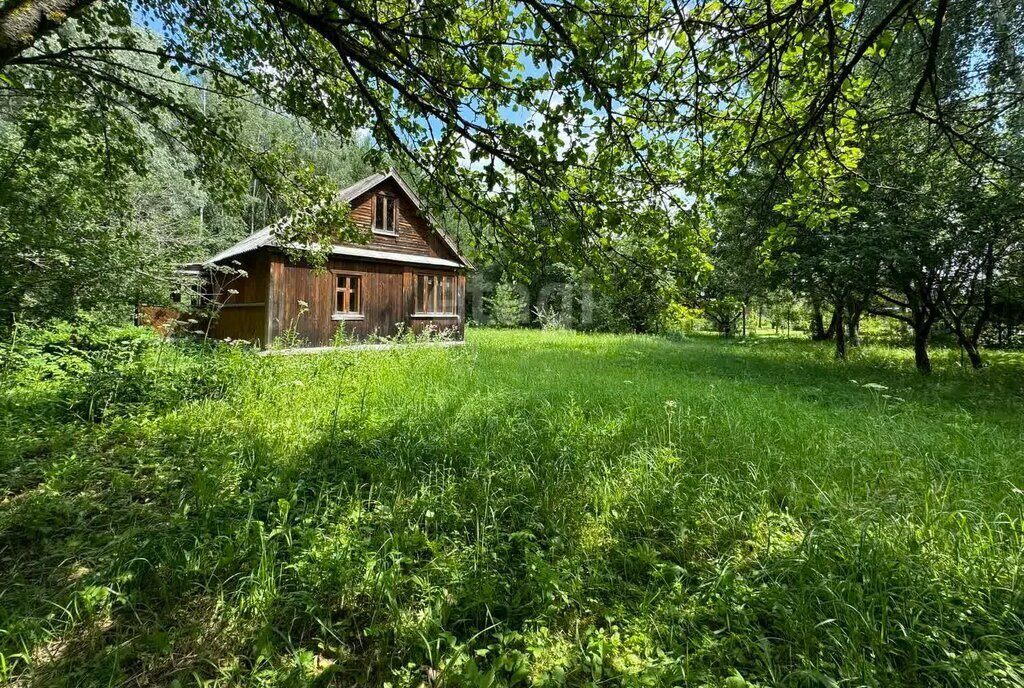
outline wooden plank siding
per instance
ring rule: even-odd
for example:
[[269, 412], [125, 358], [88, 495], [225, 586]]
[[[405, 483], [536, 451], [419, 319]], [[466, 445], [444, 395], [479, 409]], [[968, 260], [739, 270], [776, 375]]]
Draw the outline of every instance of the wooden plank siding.
[[[408, 328], [420, 333], [430, 323], [438, 330], [452, 329], [456, 337], [461, 339], [464, 333], [464, 276], [456, 274], [457, 302], [457, 316], [446, 318], [418, 318], [413, 315], [413, 285], [416, 274], [442, 274], [437, 270], [426, 270], [408, 265], [332, 258], [322, 272], [308, 266], [294, 263], [282, 255], [275, 256], [271, 273], [277, 297], [270, 312], [270, 341], [294, 328], [307, 346], [325, 346], [331, 344], [339, 327], [343, 327], [348, 337], [362, 340], [372, 335], [393, 336]], [[333, 319], [335, 307], [336, 281], [338, 272], [359, 275], [361, 282], [361, 319]], [[306, 303], [308, 309], [304, 313], [300, 301]]]
[[[235, 258], [248, 275], [234, 280], [220, 293], [224, 306], [210, 333], [217, 338], [247, 339], [266, 347], [293, 328], [306, 346], [328, 346], [334, 341], [339, 328], [344, 328], [347, 338], [363, 340], [373, 335], [388, 337], [410, 328], [419, 334], [430, 325], [437, 330], [451, 330], [459, 340], [464, 336], [465, 276], [461, 268], [427, 267], [393, 260], [331, 256], [324, 269], [317, 270], [271, 246], [261, 246]], [[375, 197], [381, 191], [397, 198], [397, 236], [374, 234], [368, 244], [347, 244], [361, 248], [413, 256], [424, 256], [462, 263], [462, 259], [447, 244], [393, 179], [386, 180], [355, 198], [350, 204], [354, 222], [368, 229], [372, 227]], [[418, 274], [455, 276], [456, 314], [444, 317], [419, 317], [415, 315], [415, 283]], [[335, 317], [337, 277], [339, 272], [359, 275], [360, 281], [360, 317]], [[230, 297], [225, 289], [236, 289], [239, 293]]]
[[372, 240], [367, 244], [345, 244], [399, 253], [437, 257], [453, 260], [458, 259], [437, 233], [431, 231], [428, 222], [416, 209], [412, 202], [401, 192], [399, 185], [390, 179], [361, 195], [350, 203], [352, 219], [361, 227], [372, 227], [373, 205], [374, 196], [381, 191], [396, 196], [398, 200], [398, 229], [397, 236], [374, 234]]
[[[269, 271], [269, 253], [265, 251], [257, 251], [238, 257], [229, 262], [229, 267], [246, 271], [246, 276], [216, 275], [214, 281], [219, 289], [216, 296], [221, 311], [210, 329], [210, 335], [217, 339], [242, 339], [266, 346], [268, 342], [267, 335], [267, 311], [266, 304], [270, 288]], [[231, 294], [229, 290], [236, 290], [238, 294]]]

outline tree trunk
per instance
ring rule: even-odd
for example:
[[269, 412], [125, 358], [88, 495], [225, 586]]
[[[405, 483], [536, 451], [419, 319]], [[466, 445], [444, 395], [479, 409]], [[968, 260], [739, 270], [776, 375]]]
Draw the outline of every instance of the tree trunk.
[[986, 249], [981, 287], [981, 302], [973, 318], [967, 318], [975, 305], [977, 281], [972, 280], [966, 292], [967, 298], [963, 303], [958, 303], [957, 297], [945, 293], [941, 293], [939, 314], [954, 333], [961, 348], [968, 356], [974, 369], [980, 369], [983, 365], [978, 345], [981, 335], [991, 322], [994, 309], [993, 286], [995, 270], [994, 247], [989, 243]]
[[926, 375], [932, 372], [928, 348], [928, 341], [931, 325], [927, 322], [922, 322], [919, 317], [915, 317], [914, 330], [914, 342], [915, 364], [919, 372]]
[[832, 327], [834, 327], [836, 348], [835, 353], [836, 359], [845, 360], [847, 352], [846, 345], [846, 334], [843, 322], [843, 306], [841, 302], [837, 306], [833, 316]]
[[820, 308], [816, 303], [813, 308], [811, 327], [811, 336], [813, 341], [826, 341], [831, 340], [835, 337], [836, 333], [837, 313], [833, 312], [828, 328], [825, 329]]
[[6, 340], [10, 337], [15, 325], [15, 314], [14, 310], [4, 310], [0, 316], [0, 340]]
[[966, 352], [973, 368], [977, 370], [983, 368], [983, 362], [977, 345], [969, 339], [966, 339], [962, 344], [965, 352]]
[[825, 335], [825, 330], [820, 306], [816, 300], [812, 300], [812, 313], [810, 326], [811, 334], [812, 341], [823, 341], [828, 338]]
[[857, 347], [861, 346], [860, 328], [860, 324], [863, 311], [863, 306], [858, 303], [851, 305], [850, 311], [847, 315], [847, 329], [848, 345], [852, 347]]
[[837, 310], [833, 312], [828, 328], [824, 332], [824, 340], [832, 340], [836, 335], [838, 327], [841, 327], [840, 323], [842, 319], [842, 314]]

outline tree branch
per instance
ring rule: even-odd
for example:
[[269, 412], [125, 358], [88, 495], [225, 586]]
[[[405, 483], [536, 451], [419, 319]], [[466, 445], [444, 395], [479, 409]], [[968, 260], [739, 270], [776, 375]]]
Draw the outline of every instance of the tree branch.
[[5, 66], [22, 52], [30, 47], [42, 36], [60, 26], [70, 17], [96, 2], [96, 0], [22, 0], [4, 4], [0, 12], [0, 69]]

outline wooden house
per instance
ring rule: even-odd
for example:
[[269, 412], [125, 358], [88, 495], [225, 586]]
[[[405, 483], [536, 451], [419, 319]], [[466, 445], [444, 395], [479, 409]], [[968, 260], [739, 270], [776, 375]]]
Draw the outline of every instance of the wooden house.
[[[221, 275], [211, 281], [211, 297], [218, 302], [219, 315], [210, 325], [211, 337], [248, 340], [267, 347], [285, 332], [295, 331], [305, 346], [326, 346], [338, 340], [339, 327], [349, 339], [364, 339], [370, 335], [391, 336], [410, 329], [418, 333], [429, 327], [461, 340], [464, 333], [465, 301], [465, 274], [470, 265], [440, 226], [433, 221], [409, 185], [394, 170], [381, 174], [374, 174], [341, 191], [341, 198], [349, 204], [354, 221], [372, 232], [372, 240], [365, 244], [337, 244], [330, 248], [326, 269], [317, 270], [302, 261], [291, 260], [277, 244], [269, 228], [253, 234], [216, 255], [204, 264], [210, 275]], [[244, 271], [244, 276], [216, 272], [219, 265]]]

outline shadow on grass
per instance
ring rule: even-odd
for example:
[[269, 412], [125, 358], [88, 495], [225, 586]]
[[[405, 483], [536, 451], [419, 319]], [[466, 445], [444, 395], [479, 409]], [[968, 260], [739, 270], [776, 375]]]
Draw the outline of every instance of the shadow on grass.
[[[0, 568], [10, 572], [3, 587], [0, 646], [16, 676], [38, 685], [157, 684], [194, 677], [238, 684], [409, 684], [440, 670], [455, 684], [468, 683], [477, 672], [501, 683], [616, 680], [656, 683], [720, 681], [736, 668], [749, 678], [784, 686], [848, 680], [887, 685], [1009, 682], [1021, 669], [1020, 541], [1013, 516], [1000, 525], [941, 509], [926, 522], [893, 519], [871, 506], [807, 501], [797, 483], [778, 484], [729, 452], [689, 456], [642, 437], [638, 424], [674, 385], [769, 386], [809, 404], [825, 403], [806, 388], [816, 386], [841, 410], [875, 413], [872, 401], [822, 361], [786, 364], [737, 347], [640, 341], [582, 354], [542, 348], [525, 358], [490, 363], [496, 385], [510, 387], [524, 369], [540, 371], [532, 397], [498, 393], [482, 408], [422, 404], [415, 413], [376, 416], [354, 403], [340, 425], [323, 418], [297, 450], [285, 453], [255, 426], [198, 427], [181, 419], [144, 428], [125, 423], [78, 427], [49, 450], [41, 445], [21, 457], [29, 475], [0, 506]], [[609, 410], [630, 401], [620, 385], [592, 388], [595, 375], [645, 385], [643, 408], [618, 426], [587, 407], [593, 400]]]
[[202, 439], [113, 432], [99, 426], [80, 424], [74, 448], [59, 448], [51, 454], [38, 450], [26, 458], [25, 471], [41, 476], [43, 481], [6, 497], [0, 507], [0, 567], [8, 573], [3, 588], [0, 648], [16, 675], [19, 667], [31, 666], [34, 685], [79, 685], [136, 680], [159, 683], [170, 674], [206, 664], [216, 667], [219, 653], [229, 656], [238, 640], [227, 633], [219, 607], [224, 603], [222, 582], [248, 574], [256, 543], [238, 534], [248, 523], [250, 509], [273, 497], [265, 470], [254, 459], [269, 456], [259, 437], [204, 453], [179, 450], [202, 446]]
[[912, 393], [925, 404], [966, 406], [973, 410], [997, 412], [1008, 404], [1021, 405], [1024, 400], [1024, 364], [1019, 356], [990, 355], [998, 360], [990, 367], [977, 371], [959, 366], [956, 351], [939, 349], [933, 353], [937, 371], [929, 377], [917, 373], [906, 350], [867, 346], [862, 349], [851, 349], [849, 361], [835, 361], [832, 344], [785, 339], [724, 340], [701, 335], [675, 344], [674, 363], [687, 374], [709, 379], [716, 378], [733, 382], [750, 382], [796, 392], [825, 387], [836, 393], [828, 399], [834, 403], [857, 403], [856, 384], [873, 383], [885, 385], [894, 393]]
[[[705, 389], [757, 394], [763, 390], [777, 393], [786, 402], [808, 402], [826, 410], [864, 412], [868, 416], [877, 415], [881, 399], [892, 406], [908, 401], [922, 416], [970, 414], [979, 422], [995, 424], [1002, 429], [1020, 427], [1019, 419], [1024, 410], [1024, 363], [1019, 356], [992, 354], [997, 360], [991, 367], [978, 371], [958, 366], [956, 351], [938, 349], [934, 354], [936, 373], [928, 377], [918, 374], [905, 350], [870, 347], [851, 351], [850, 361], [835, 361], [830, 343], [769, 338], [728, 341], [714, 336], [696, 336], [677, 343], [652, 337], [624, 341], [596, 351], [567, 352], [556, 345], [518, 352], [531, 370], [543, 372], [566, 364], [567, 356], [578, 357], [571, 362], [582, 379], [607, 377], [609, 389], [584, 389], [591, 398], [628, 399], [633, 391], [630, 372], [648, 375], [651, 386], [669, 390], [670, 386], [705, 385]], [[864, 385], [882, 385], [883, 389], [872, 390]]]

